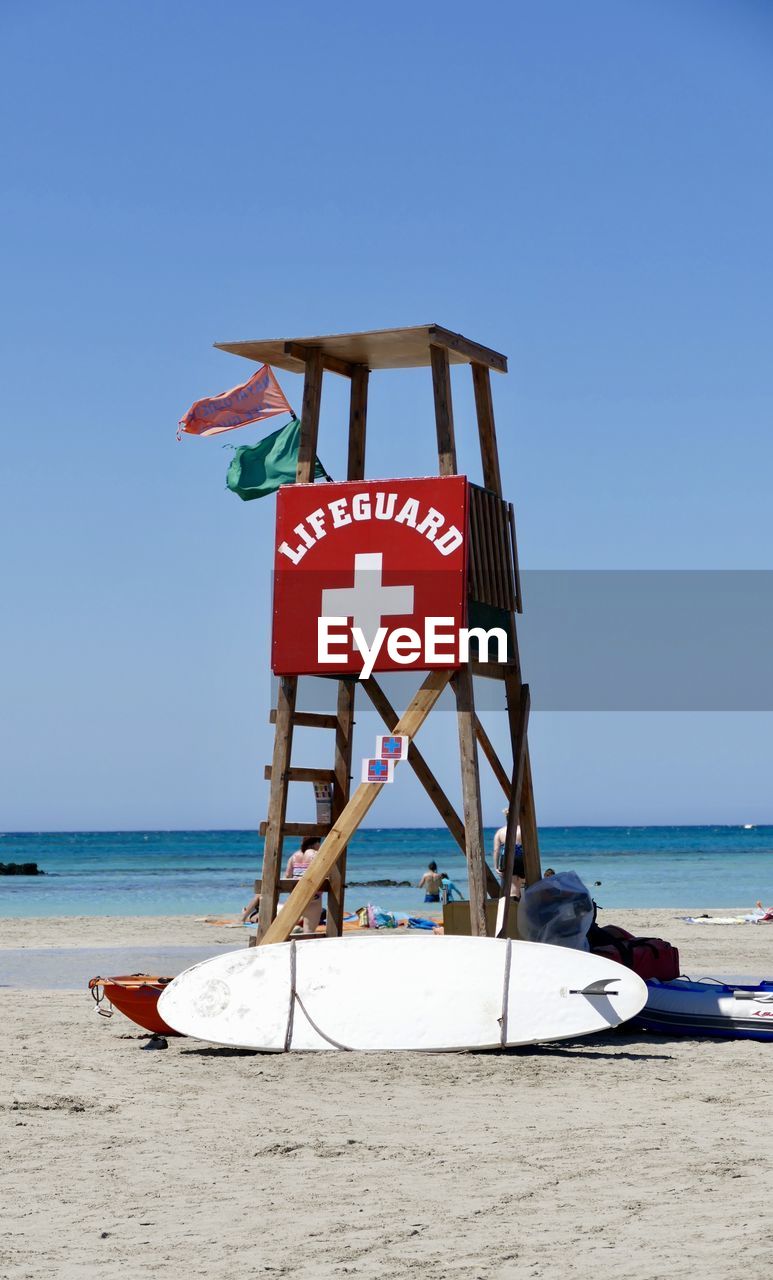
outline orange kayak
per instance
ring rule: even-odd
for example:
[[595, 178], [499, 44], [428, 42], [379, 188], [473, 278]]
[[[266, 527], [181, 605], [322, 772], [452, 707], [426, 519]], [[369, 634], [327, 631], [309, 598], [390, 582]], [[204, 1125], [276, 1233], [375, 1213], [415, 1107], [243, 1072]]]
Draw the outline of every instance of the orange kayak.
[[[138, 1025], [155, 1034], [170, 1035], [174, 1036], [178, 1034], [167, 1025], [157, 1012], [157, 1006], [160, 995], [166, 985], [173, 980], [169, 977], [162, 977], [139, 973], [131, 975], [108, 977], [97, 976], [90, 980], [88, 985], [101, 1016], [110, 1017], [115, 1008]], [[108, 1002], [109, 1008], [101, 1008], [104, 1002]]]

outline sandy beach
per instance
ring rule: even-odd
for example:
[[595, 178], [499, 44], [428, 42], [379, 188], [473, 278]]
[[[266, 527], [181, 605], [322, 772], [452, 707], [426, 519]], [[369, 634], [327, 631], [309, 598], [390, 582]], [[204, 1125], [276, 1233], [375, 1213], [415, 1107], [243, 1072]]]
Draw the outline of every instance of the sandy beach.
[[[86, 991], [2, 990], [0, 1000], [6, 1031], [2, 1049], [3, 1199], [17, 1211], [2, 1222], [0, 1276], [10, 1278], [171, 1274], [197, 1277], [395, 1275], [556, 1278], [635, 1273], [638, 1278], [763, 1275], [773, 1258], [766, 1222], [773, 1181], [767, 1150], [773, 1137], [771, 1044], [667, 1039], [620, 1033], [535, 1050], [463, 1055], [256, 1055], [175, 1039], [165, 1052], [140, 1053], [144, 1036], [123, 1017], [98, 1018]], [[128, 947], [240, 944], [245, 935], [185, 919], [140, 918], [4, 921], [2, 944], [9, 960], [15, 948], [81, 948]], [[665, 935], [681, 947], [684, 972], [770, 973], [773, 927], [692, 928], [676, 920], [681, 911], [616, 911], [608, 917], [636, 931]]]

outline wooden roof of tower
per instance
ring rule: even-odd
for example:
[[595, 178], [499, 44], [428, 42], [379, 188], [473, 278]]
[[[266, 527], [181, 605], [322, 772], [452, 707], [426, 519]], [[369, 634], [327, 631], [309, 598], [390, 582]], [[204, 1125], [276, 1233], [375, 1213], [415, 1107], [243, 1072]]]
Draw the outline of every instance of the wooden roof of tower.
[[450, 364], [475, 363], [502, 373], [507, 373], [507, 357], [440, 326], [431, 324], [415, 327], [285, 339], [272, 339], [215, 343], [216, 348], [293, 373], [304, 373], [307, 349], [321, 349], [323, 368], [349, 377], [354, 366], [365, 366], [371, 370], [429, 367], [431, 362], [430, 347], [440, 347], [446, 349]]

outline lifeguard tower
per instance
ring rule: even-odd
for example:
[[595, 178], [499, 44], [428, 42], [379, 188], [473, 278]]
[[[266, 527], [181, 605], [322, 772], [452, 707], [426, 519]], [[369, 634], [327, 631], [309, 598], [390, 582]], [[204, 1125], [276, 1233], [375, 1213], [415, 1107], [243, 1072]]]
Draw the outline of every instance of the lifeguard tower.
[[[482, 484], [466, 479], [442, 492], [463, 492], [464, 513], [453, 526], [462, 541], [446, 540], [460, 559], [464, 592], [460, 607], [464, 620], [504, 628], [508, 637], [506, 661], [482, 661], [473, 651], [442, 666], [435, 661], [403, 711], [397, 712], [375, 674], [360, 680], [347, 660], [327, 673], [337, 684], [335, 713], [297, 710], [299, 681], [313, 670], [303, 659], [282, 658], [274, 644], [274, 670], [279, 676], [277, 706], [270, 712], [275, 734], [272, 762], [265, 770], [270, 787], [260, 891], [258, 944], [286, 941], [316, 892], [327, 892], [327, 934], [334, 937], [342, 933], [347, 845], [383, 790], [383, 782], [363, 782], [351, 789], [355, 697], [360, 687], [383, 720], [387, 732], [409, 737], [408, 762], [467, 860], [470, 891], [469, 918], [472, 935], [507, 934], [517, 826], [520, 821], [527, 883], [540, 878], [540, 860], [528, 744], [529, 692], [521, 677], [515, 617], [522, 611], [513, 507], [502, 493], [490, 374], [507, 372], [506, 356], [437, 325], [313, 337], [218, 343], [219, 349], [304, 376], [297, 484], [313, 485], [323, 378], [328, 372], [350, 380], [347, 481], [359, 484], [340, 486], [342, 497], [327, 502], [330, 485], [319, 486], [329, 509], [334, 507], [332, 528], [351, 524], [347, 495], [360, 496], [360, 513], [372, 510], [365, 500], [365, 487], [395, 489], [406, 481], [370, 481], [364, 476], [369, 375], [386, 369], [431, 368], [439, 477], [458, 475], [450, 365], [467, 364], [471, 367], [482, 468]], [[443, 790], [414, 739], [448, 685], [455, 697], [461, 780], [461, 813]], [[478, 746], [496, 775], [509, 805], [502, 885], [486, 862], [480, 795]], [[512, 758], [506, 766], [499, 758], [475, 708], [473, 676], [499, 681], [508, 718]], [[291, 823], [286, 818], [289, 785], [300, 781], [333, 784], [330, 823]], [[333, 768], [305, 768], [291, 763], [295, 726], [318, 728], [333, 735]], [[280, 880], [284, 838], [319, 835], [322, 846], [302, 878], [290, 885]], [[301, 539], [296, 550], [284, 543], [289, 566], [278, 556], [279, 567], [289, 571], [327, 533], [318, 507], [314, 537], [303, 522], [296, 526]], [[419, 525], [409, 504], [403, 524], [425, 532], [414, 544], [441, 543], [435, 532], [444, 516], [433, 506]], [[275, 636], [282, 606], [275, 592]], [[291, 889], [289, 900], [279, 909], [279, 893]], [[497, 908], [486, 911], [490, 899], [498, 899]], [[370, 538], [382, 533], [373, 523]]]

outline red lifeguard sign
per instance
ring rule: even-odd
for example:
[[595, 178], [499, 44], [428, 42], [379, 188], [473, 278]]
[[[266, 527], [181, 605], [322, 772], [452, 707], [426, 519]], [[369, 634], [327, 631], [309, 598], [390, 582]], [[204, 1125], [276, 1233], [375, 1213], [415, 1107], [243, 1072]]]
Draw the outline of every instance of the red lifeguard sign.
[[462, 476], [286, 485], [278, 492], [273, 612], [272, 669], [276, 675], [327, 674], [368, 674], [372, 671], [446, 668], [459, 666], [459, 631], [466, 623], [466, 581], [468, 529], [468, 481]]

